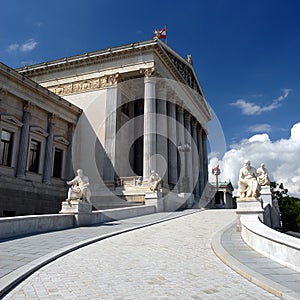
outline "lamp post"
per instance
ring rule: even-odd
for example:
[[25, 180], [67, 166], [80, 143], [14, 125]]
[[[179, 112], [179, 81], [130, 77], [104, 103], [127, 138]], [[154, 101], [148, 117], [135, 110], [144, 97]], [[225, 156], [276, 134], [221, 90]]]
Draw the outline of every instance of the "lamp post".
[[[188, 183], [189, 183], [188, 180], [189, 180], [187, 176], [186, 164], [184, 164], [184, 171], [183, 169], [184, 175], [182, 181], [182, 186], [183, 192], [185, 192], [187, 191]], [[177, 147], [179, 152], [186, 153], [191, 151], [191, 145], [188, 143], [186, 143], [182, 145], [181, 144]], [[184, 155], [184, 160], [186, 160], [185, 153]]]
[[[216, 199], [218, 203], [219, 204], [220, 204], [219, 197], [219, 177], [220, 173], [221, 173], [219, 168], [219, 164], [215, 166], [212, 170], [212, 174], [216, 176], [216, 195], [217, 195], [214, 200]], [[213, 205], [215, 204], [215, 200], [213, 204]]]

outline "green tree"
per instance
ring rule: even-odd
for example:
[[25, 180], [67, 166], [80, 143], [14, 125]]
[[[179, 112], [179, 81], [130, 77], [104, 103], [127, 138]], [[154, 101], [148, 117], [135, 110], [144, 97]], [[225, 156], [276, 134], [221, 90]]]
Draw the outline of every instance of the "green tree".
[[282, 225], [283, 227], [283, 231], [291, 231], [300, 232], [300, 199], [295, 197], [288, 196], [288, 190], [284, 187], [282, 183], [279, 184], [275, 182], [271, 182], [270, 187], [271, 187], [272, 199], [278, 201], [279, 209], [280, 207]]

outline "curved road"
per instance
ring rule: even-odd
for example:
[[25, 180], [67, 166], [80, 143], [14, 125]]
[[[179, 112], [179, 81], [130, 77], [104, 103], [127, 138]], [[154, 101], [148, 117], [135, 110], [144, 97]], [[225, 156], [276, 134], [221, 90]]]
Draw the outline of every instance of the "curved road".
[[7, 295], [4, 299], [125, 299], [278, 299], [272, 295], [244, 279], [221, 262], [212, 251], [210, 244], [213, 234], [236, 219], [235, 211], [227, 210], [207, 210], [204, 211], [119, 235], [93, 244], [73, 252], [57, 260], [36, 272]]

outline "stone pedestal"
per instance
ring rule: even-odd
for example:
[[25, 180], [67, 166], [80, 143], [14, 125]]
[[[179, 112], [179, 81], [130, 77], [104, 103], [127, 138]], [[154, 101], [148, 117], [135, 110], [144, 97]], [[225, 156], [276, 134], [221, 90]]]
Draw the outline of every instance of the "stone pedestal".
[[150, 192], [145, 194], [145, 204], [148, 205], [152, 205], [156, 207], [156, 212], [160, 212], [164, 211], [164, 200], [162, 196], [162, 193], [158, 191], [154, 192]]
[[75, 225], [78, 226], [87, 226], [91, 224], [92, 220], [92, 204], [85, 202], [81, 200], [71, 200], [69, 201], [63, 201], [62, 204], [62, 208], [60, 212], [60, 213], [65, 214], [73, 214], [75, 218]]
[[270, 186], [262, 186], [260, 191], [263, 207], [264, 209], [269, 203], [271, 207], [273, 205], [272, 202], [272, 196], [270, 188]]
[[184, 203], [186, 204], [186, 208], [192, 208], [192, 207], [194, 203], [194, 195], [193, 193], [189, 193], [183, 192], [185, 193], [179, 193], [178, 196], [179, 197], [183, 199], [184, 199]]
[[236, 211], [237, 215], [237, 230], [241, 232], [241, 223], [240, 219], [242, 215], [251, 215], [249, 214], [255, 215], [262, 220], [263, 220], [263, 215], [264, 211], [262, 207], [262, 201], [259, 199], [254, 197], [251, 197], [247, 198], [238, 198], [237, 201], [237, 207]]

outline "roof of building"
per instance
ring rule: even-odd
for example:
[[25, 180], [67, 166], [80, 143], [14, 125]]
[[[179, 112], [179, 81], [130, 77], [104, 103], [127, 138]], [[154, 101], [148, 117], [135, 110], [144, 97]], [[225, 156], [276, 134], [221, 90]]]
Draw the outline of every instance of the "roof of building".
[[[15, 82], [19, 85], [29, 89], [33, 91], [36, 95], [40, 95], [39, 96], [40, 101], [36, 101], [28, 96], [28, 99], [23, 99], [46, 110], [51, 113], [56, 114], [57, 112], [57, 105], [75, 114], [79, 115], [82, 111], [80, 108], [61, 97], [50, 91], [46, 88], [37, 83], [29, 78], [23, 74], [21, 74], [3, 63], [0, 62], [0, 75], [4, 76], [10, 81]], [[8, 92], [12, 92], [11, 90], [7, 90], [7, 87], [4, 81], [0, 88], [0, 90]], [[41, 99], [47, 99], [51, 101], [52, 105], [47, 104]]]
[[[127, 53], [138, 52], [144, 49], [148, 50], [153, 49], [162, 56], [164, 61], [173, 72], [180, 82], [187, 84], [205, 98], [200, 84], [191, 62], [185, 59], [174, 50], [170, 46], [158, 39], [153, 39], [151, 40], [141, 41], [105, 49], [72, 56], [26, 66], [15, 70], [19, 73], [30, 77], [46, 73], [55, 72], [60, 69], [64, 69], [73, 68], [77, 66], [92, 64], [100, 60], [111, 58], [116, 55], [123, 55]], [[210, 111], [208, 106], [206, 110]]]

